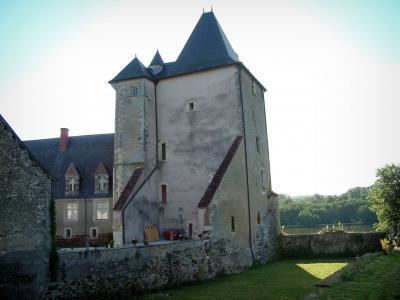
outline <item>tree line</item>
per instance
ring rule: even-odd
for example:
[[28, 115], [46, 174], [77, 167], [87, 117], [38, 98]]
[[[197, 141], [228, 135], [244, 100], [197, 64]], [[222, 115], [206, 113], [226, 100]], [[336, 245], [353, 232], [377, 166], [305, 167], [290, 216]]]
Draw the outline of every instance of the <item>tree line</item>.
[[356, 187], [340, 195], [324, 196], [316, 194], [312, 196], [298, 197], [294, 199], [287, 195], [279, 195], [280, 216], [282, 225], [290, 225], [311, 226], [321, 224], [351, 223], [368, 224], [372, 224], [377, 222], [377, 216], [369, 207], [368, 197], [371, 187]]

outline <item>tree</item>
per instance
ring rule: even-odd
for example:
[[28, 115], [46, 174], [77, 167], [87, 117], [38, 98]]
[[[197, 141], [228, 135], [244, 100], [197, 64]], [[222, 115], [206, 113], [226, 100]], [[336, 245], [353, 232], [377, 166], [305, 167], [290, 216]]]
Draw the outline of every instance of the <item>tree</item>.
[[399, 234], [400, 226], [400, 165], [396, 164], [388, 164], [376, 171], [377, 179], [369, 194], [368, 198], [372, 209], [377, 214], [378, 220], [377, 229], [391, 232], [391, 235], [395, 236]]

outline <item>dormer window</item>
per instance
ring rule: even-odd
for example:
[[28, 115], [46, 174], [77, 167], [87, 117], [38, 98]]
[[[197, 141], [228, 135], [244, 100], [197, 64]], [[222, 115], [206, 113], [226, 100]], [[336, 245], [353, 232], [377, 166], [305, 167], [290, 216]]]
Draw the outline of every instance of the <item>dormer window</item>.
[[99, 163], [99, 164], [96, 169], [95, 174], [95, 193], [108, 193], [109, 191], [109, 177], [108, 173], [106, 169], [102, 163]]
[[70, 163], [65, 175], [65, 194], [68, 195], [77, 195], [79, 194], [80, 182], [80, 176], [73, 163]]

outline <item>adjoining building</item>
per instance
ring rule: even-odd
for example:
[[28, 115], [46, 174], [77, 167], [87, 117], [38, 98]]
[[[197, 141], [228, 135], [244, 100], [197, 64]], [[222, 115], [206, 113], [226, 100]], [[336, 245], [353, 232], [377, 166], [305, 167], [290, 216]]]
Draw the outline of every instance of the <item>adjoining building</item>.
[[82, 246], [86, 243], [87, 238], [94, 242], [99, 241], [103, 244], [107, 243], [107, 234], [112, 233], [112, 183], [114, 134], [105, 134], [69, 137], [68, 128], [62, 128], [60, 138], [28, 141], [24, 141], [28, 148], [55, 179], [52, 188], [56, 209], [56, 222], [57, 226], [56, 233], [59, 245]]
[[51, 248], [50, 225], [51, 184], [52, 178], [46, 170], [31, 153], [4, 118], [0, 114], [0, 299], [37, 299], [46, 288], [49, 256]]

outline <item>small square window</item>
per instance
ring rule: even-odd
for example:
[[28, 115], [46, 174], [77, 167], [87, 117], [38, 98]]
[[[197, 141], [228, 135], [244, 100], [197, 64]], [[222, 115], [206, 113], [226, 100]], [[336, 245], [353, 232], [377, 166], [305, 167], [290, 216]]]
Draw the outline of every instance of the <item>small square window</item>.
[[137, 87], [132, 87], [131, 90], [131, 96], [134, 97], [138, 96], [139, 94], [139, 88]]
[[233, 216], [231, 216], [231, 232], [235, 232], [235, 217]]
[[194, 102], [189, 102], [189, 111], [193, 111], [194, 109]]
[[94, 239], [98, 238], [98, 228], [96, 227], [91, 227], [90, 230], [90, 238]]
[[64, 231], [64, 237], [67, 238], [71, 238], [72, 236], [72, 229], [70, 228], [65, 228]]

